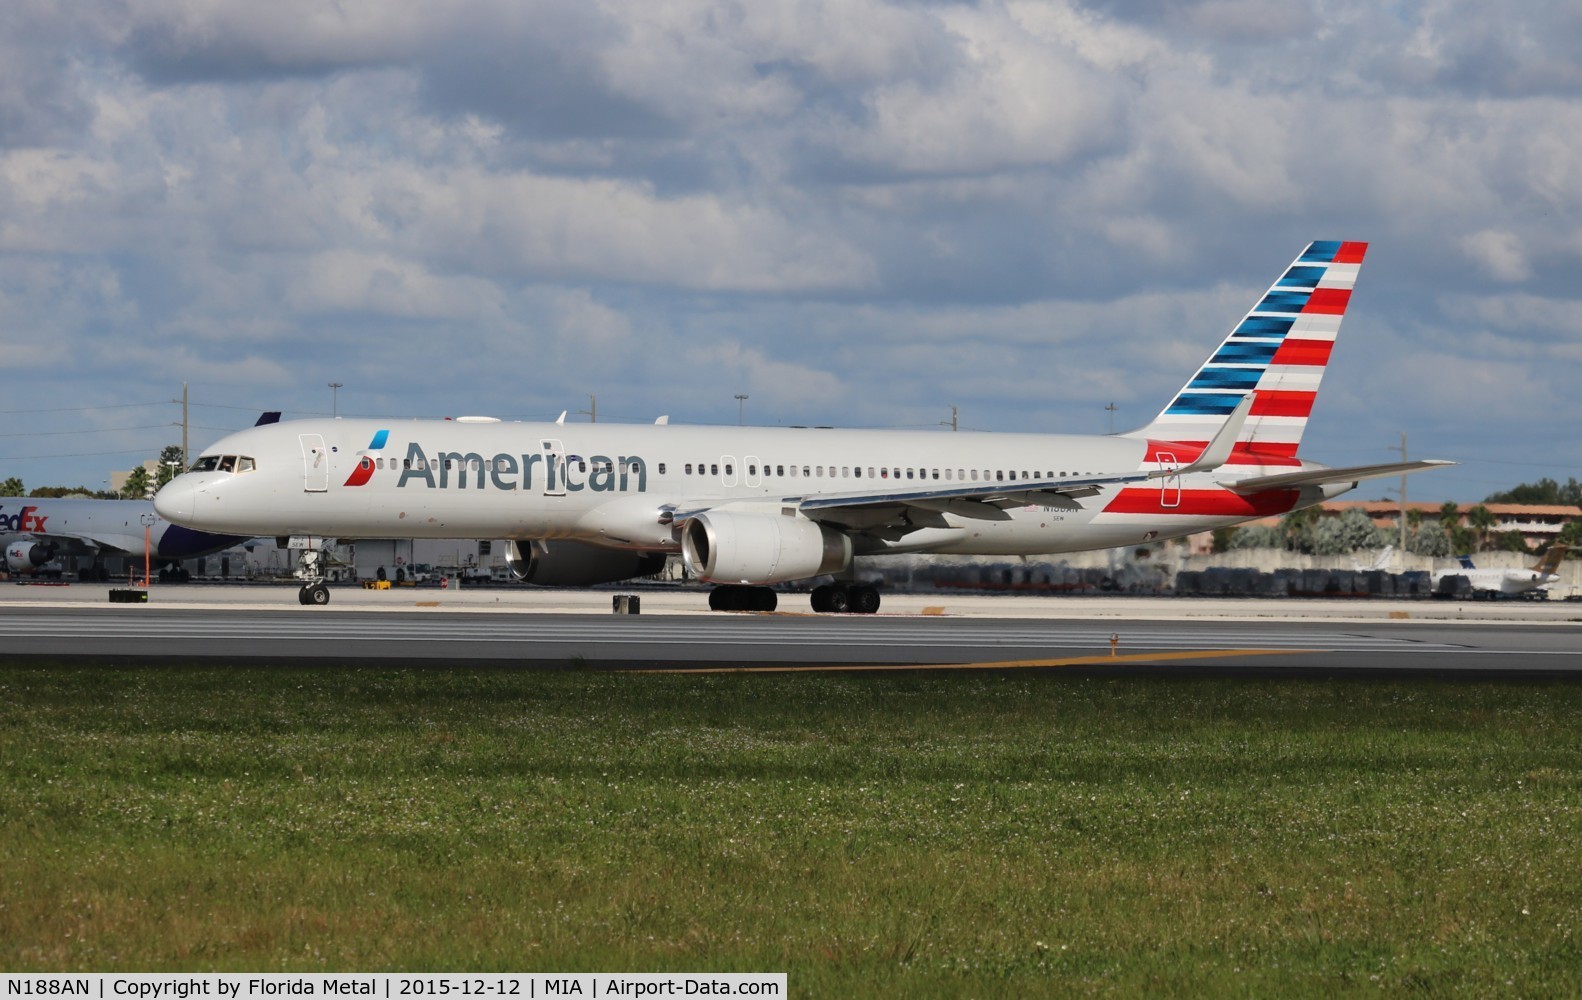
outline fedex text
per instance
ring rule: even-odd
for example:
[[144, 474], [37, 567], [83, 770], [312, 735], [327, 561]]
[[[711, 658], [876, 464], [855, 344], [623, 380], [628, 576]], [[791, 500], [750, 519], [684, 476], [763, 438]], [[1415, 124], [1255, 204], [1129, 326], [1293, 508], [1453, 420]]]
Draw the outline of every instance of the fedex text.
[[18, 513], [7, 514], [4, 507], [0, 505], [0, 530], [11, 532], [33, 532], [42, 533], [46, 531], [45, 524], [49, 517], [37, 514], [38, 507], [30, 505], [22, 507]]

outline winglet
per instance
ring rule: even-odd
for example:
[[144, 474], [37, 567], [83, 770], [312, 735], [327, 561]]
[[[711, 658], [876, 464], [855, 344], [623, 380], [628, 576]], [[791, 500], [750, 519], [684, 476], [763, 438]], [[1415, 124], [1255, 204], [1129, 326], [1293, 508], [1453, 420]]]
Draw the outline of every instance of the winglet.
[[1149, 474], [1149, 478], [1160, 478], [1216, 470], [1228, 460], [1255, 401], [1256, 392], [1249, 392], [1237, 405], [1196, 460], [1184, 467], [1154, 471]]

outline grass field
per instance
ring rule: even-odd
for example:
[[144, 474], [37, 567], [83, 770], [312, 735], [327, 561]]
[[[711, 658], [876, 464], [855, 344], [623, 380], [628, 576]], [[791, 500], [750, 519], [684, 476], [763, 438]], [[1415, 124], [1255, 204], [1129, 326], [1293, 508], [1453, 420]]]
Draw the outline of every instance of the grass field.
[[795, 995], [1024, 995], [1095, 992], [1277, 996], [1362, 992], [1577, 995], [1582, 982], [1582, 685], [1107, 679], [1051, 674], [674, 676], [472, 670], [109, 668], [0, 666], [0, 970], [786, 970]]

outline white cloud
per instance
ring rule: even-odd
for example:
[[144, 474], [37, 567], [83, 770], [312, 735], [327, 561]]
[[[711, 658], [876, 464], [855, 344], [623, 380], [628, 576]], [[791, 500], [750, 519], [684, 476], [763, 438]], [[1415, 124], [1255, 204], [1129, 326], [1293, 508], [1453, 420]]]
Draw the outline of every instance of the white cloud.
[[1531, 269], [1519, 238], [1515, 233], [1490, 230], [1486, 230], [1463, 237], [1459, 242], [1461, 250], [1499, 282], [1516, 283], [1527, 280], [1531, 275]]
[[[1557, 427], [1582, 419], [1582, 405], [1556, 387], [1578, 359], [1571, 275], [1582, 252], [1582, 84], [1576, 69], [1582, 14], [1558, 0], [1499, 9], [1451, 0], [1388, 8], [1365, 2], [969, 3], [488, 0], [261, 4], [239, 0], [19, 0], [0, 9], [0, 341], [21, 379], [12, 406], [43, 406], [61, 394], [110, 399], [132, 387], [181, 381], [267, 386], [273, 405], [328, 409], [309, 367], [345, 381], [353, 410], [552, 414], [599, 393], [601, 413], [734, 421], [733, 392], [751, 393], [750, 412], [792, 423], [934, 424], [962, 404], [973, 426], [1097, 429], [1112, 398], [1137, 422], [1148, 417], [1307, 239], [1370, 239], [1373, 248], [1313, 433], [1346, 434], [1439, 421], [1467, 439], [1528, 440], [1491, 420], [1462, 422], [1435, 402], [1507, 381], [1536, 387]], [[1574, 444], [1543, 461], [1582, 460]]]

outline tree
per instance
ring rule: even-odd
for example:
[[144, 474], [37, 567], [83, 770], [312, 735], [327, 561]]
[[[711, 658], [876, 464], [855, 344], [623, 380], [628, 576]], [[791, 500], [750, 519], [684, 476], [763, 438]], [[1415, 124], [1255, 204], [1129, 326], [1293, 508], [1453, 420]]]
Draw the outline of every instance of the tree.
[[9, 477], [0, 484], [0, 496], [19, 497], [25, 495], [25, 490], [23, 482], [20, 478], [14, 477]]
[[1453, 547], [1451, 537], [1441, 521], [1425, 522], [1418, 531], [1409, 537], [1408, 548], [1411, 552], [1432, 557], [1444, 557], [1450, 555]]
[[1440, 524], [1454, 552], [1470, 552], [1472, 548], [1472, 536], [1461, 524], [1460, 506], [1454, 501], [1446, 501], [1440, 508]]
[[84, 485], [76, 487], [53, 486], [35, 488], [29, 492], [28, 496], [34, 498], [93, 497], [97, 494]]
[[1467, 510], [1466, 519], [1467, 526], [1474, 532], [1478, 550], [1486, 548], [1490, 533], [1497, 524], [1497, 520], [1488, 507], [1480, 503]]
[[178, 474], [184, 471], [182, 449], [180, 445], [167, 445], [160, 454], [157, 482], [157, 486], [162, 487]]
[[1310, 553], [1314, 552], [1314, 526], [1323, 516], [1321, 508], [1314, 506], [1286, 515], [1280, 523], [1280, 528], [1285, 540], [1285, 547], [1291, 551]]
[[1340, 516], [1323, 518], [1314, 524], [1311, 533], [1313, 553], [1324, 555], [1335, 555], [1382, 547], [1389, 544], [1388, 533], [1376, 527], [1369, 516], [1361, 509], [1350, 509]]
[[1521, 484], [1511, 490], [1492, 494], [1486, 498], [1485, 503], [1515, 503], [1539, 505], [1563, 505], [1582, 506], [1582, 483], [1572, 476], [1563, 487], [1553, 479], [1543, 478], [1533, 484]]
[[1530, 551], [1525, 536], [1519, 531], [1495, 532], [1491, 537], [1491, 541], [1500, 548], [1506, 551], [1521, 553], [1526, 553]]
[[133, 469], [129, 475], [121, 492], [124, 497], [134, 499], [141, 499], [151, 496], [154, 491], [154, 483], [148, 472], [144, 466], [140, 465]]
[[1228, 540], [1228, 549], [1235, 550], [1261, 548], [1271, 548], [1282, 549], [1285, 545], [1285, 537], [1277, 526], [1250, 525], [1236, 528]]
[[1582, 557], [1582, 519], [1573, 519], [1564, 526], [1557, 540], [1571, 547], [1571, 551], [1567, 554], [1567, 558]]

